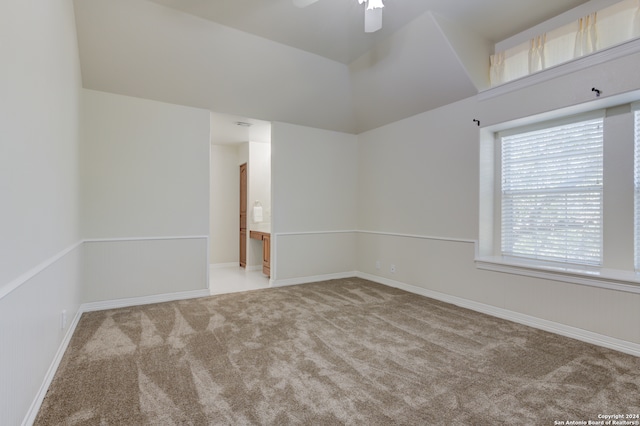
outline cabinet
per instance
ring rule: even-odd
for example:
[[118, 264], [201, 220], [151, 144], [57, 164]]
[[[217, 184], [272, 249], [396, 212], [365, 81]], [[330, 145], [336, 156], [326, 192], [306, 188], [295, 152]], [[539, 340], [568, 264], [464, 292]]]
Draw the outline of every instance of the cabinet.
[[257, 231], [250, 231], [250, 238], [253, 239], [262, 241], [263, 261], [263, 273], [269, 277], [270, 277], [270, 234], [268, 233]]
[[270, 277], [270, 234], [264, 234], [263, 237], [263, 273], [269, 277]]

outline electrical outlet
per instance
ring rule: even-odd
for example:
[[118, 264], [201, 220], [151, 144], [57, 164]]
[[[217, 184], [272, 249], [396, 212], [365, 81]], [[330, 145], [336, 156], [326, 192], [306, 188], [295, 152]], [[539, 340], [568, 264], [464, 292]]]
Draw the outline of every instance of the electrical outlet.
[[61, 324], [61, 329], [65, 329], [67, 324], [67, 314], [66, 310], [62, 310], [61, 315], [61, 319], [60, 326]]
[[396, 268], [395, 264], [392, 264], [390, 267], [390, 271], [391, 273], [395, 273], [396, 272]]
[[375, 264], [376, 269], [379, 270], [380, 270], [381, 266], [380, 260], [377, 260]]

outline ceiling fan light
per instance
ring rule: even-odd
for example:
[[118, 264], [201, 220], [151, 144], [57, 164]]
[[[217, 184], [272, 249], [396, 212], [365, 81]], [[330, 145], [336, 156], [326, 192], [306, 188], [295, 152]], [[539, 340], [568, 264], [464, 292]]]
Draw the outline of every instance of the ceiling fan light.
[[367, 10], [380, 9], [384, 7], [382, 0], [368, 0], [367, 6]]
[[376, 32], [382, 28], [382, 11], [381, 7], [376, 9], [366, 9], [365, 12], [364, 22], [365, 26], [365, 33], [371, 33]]

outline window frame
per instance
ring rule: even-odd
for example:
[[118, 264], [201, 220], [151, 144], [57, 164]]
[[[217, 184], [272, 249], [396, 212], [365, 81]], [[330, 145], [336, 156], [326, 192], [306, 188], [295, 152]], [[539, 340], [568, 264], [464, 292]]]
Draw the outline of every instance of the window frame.
[[[619, 138], [621, 133], [625, 139], [633, 138], [627, 125], [630, 121], [627, 114], [635, 101], [640, 109], [640, 91], [623, 94], [528, 117], [518, 118], [508, 122], [491, 124], [480, 129], [479, 134], [480, 149], [479, 182], [479, 224], [475, 258], [475, 264], [478, 269], [590, 286], [640, 294], [640, 271], [636, 271], [634, 261], [635, 234], [629, 231], [634, 225], [634, 208], [633, 153], [633, 140], [625, 140], [623, 144], [612, 143], [608, 138]], [[597, 266], [502, 256], [500, 251], [501, 213], [501, 174], [500, 145], [498, 135], [525, 129], [534, 129], [574, 120], [578, 117], [591, 117], [604, 114], [604, 131], [603, 252], [603, 265]], [[606, 214], [611, 206], [616, 210], [621, 199], [627, 200], [621, 217]], [[622, 157], [627, 164], [619, 171], [617, 162]], [[624, 180], [625, 188], [619, 189], [620, 179]], [[613, 130], [607, 128], [613, 123]], [[623, 240], [618, 248], [619, 240]]]
[[[504, 179], [502, 166], [503, 162], [502, 154], [503, 150], [503, 138], [577, 123], [596, 120], [601, 120], [601, 124], [604, 130], [605, 110], [598, 110], [590, 112], [572, 115], [556, 119], [543, 121], [528, 125], [511, 128], [507, 130], [496, 132], [495, 136], [496, 174], [495, 178], [496, 186], [495, 190], [496, 198], [496, 221], [497, 221], [494, 252], [503, 257], [521, 259], [528, 261], [540, 261], [546, 263], [565, 265], [576, 265], [592, 267], [602, 267], [604, 233], [603, 232], [604, 212], [604, 187], [601, 179], [600, 186], [600, 214], [599, 259], [597, 263], [564, 261], [559, 259], [553, 259], [513, 254], [504, 254], [503, 219], [504, 215], [503, 206], [503, 185]], [[602, 150], [602, 168], [604, 172], [604, 145]], [[604, 143], [604, 133], [602, 139], [602, 146]]]

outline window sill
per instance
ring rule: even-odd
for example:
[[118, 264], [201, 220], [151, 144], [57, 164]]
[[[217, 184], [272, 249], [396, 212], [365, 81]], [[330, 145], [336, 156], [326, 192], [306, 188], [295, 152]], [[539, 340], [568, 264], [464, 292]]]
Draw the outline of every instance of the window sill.
[[577, 284], [626, 292], [640, 294], [640, 274], [634, 271], [611, 269], [581, 265], [566, 264], [520, 259], [501, 256], [481, 256], [475, 258], [476, 268], [484, 270], [506, 273]]

